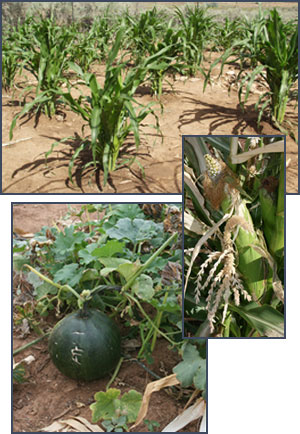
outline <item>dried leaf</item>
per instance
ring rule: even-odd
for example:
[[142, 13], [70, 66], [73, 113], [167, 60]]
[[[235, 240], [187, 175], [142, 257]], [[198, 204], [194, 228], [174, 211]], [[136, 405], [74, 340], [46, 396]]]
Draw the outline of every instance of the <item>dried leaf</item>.
[[67, 419], [54, 422], [49, 426], [42, 429], [41, 431], [52, 432], [69, 432], [75, 430], [75, 432], [105, 432], [97, 425], [92, 424], [84, 418], [79, 416], [78, 416]]
[[208, 230], [208, 226], [205, 224], [196, 219], [191, 215], [186, 212], [184, 212], [184, 225], [185, 229], [193, 233], [198, 235], [202, 235]]
[[206, 411], [205, 411], [202, 418], [199, 430], [200, 434], [201, 432], [205, 433], [207, 432], [206, 421]]
[[282, 140], [265, 146], [260, 148], [257, 148], [253, 150], [236, 155], [232, 156], [231, 161], [234, 164], [240, 164], [252, 158], [257, 155], [265, 153], [273, 153], [284, 152], [284, 140]]
[[199, 398], [194, 404], [185, 410], [170, 423], [161, 431], [164, 432], [177, 432], [184, 427], [195, 420], [196, 420], [205, 415], [205, 410], [206, 406], [204, 401], [203, 398]]
[[172, 374], [159, 380], [154, 381], [148, 384], [146, 387], [143, 397], [142, 403], [136, 422], [131, 428], [131, 430], [140, 424], [143, 420], [147, 414], [149, 405], [150, 398], [153, 392], [159, 391], [163, 388], [173, 386], [179, 384], [179, 382], [176, 377], [176, 374]]
[[35, 357], [32, 355], [30, 355], [25, 358], [24, 358], [20, 361], [16, 363], [15, 363], [13, 359], [13, 369], [14, 369], [19, 365], [24, 362], [28, 365], [32, 363], [34, 360], [35, 362]]

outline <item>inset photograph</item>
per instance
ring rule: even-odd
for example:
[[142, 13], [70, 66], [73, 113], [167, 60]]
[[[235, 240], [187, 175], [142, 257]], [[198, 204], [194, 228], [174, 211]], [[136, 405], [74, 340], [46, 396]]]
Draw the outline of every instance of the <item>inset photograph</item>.
[[281, 338], [285, 336], [284, 292], [285, 210], [285, 145], [283, 136], [184, 136], [184, 143], [184, 337], [214, 337], [229, 338], [272, 337]]
[[13, 223], [13, 432], [60, 432], [64, 431], [89, 432], [182, 432], [206, 432], [206, 399], [207, 355], [206, 340], [192, 342], [182, 339], [182, 204], [135, 204], [81, 204], [14, 203], [12, 207]]

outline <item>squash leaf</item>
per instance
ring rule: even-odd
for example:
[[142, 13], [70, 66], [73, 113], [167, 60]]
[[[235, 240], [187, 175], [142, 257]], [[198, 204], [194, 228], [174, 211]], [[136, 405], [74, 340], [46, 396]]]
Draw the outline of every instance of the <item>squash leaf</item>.
[[134, 244], [142, 241], [149, 240], [156, 237], [158, 233], [162, 231], [162, 226], [152, 221], [141, 219], [136, 219], [132, 220], [128, 218], [123, 218], [118, 221], [115, 226], [108, 229], [107, 233], [111, 238], [120, 239], [126, 239], [130, 241]]
[[152, 278], [146, 274], [142, 274], [138, 277], [137, 277], [133, 285], [132, 284], [132, 288], [134, 292], [140, 299], [148, 301], [151, 300], [154, 295], [153, 282]]
[[142, 401], [142, 394], [134, 390], [130, 390], [129, 392], [125, 393], [122, 397], [120, 401], [121, 405], [122, 414], [126, 414], [127, 418], [127, 422], [130, 423], [134, 422], [137, 418], [140, 408]]
[[116, 401], [120, 401], [116, 398], [118, 398], [120, 394], [120, 390], [111, 388], [105, 392], [101, 391], [96, 393], [94, 397], [96, 401], [89, 406], [92, 412], [92, 422], [94, 423], [101, 419], [111, 419], [115, 414], [117, 406], [116, 405]]
[[184, 346], [183, 353], [183, 360], [177, 365], [173, 368], [173, 371], [183, 387], [188, 387], [193, 384], [198, 389], [204, 391], [203, 395], [205, 398], [206, 384], [206, 360], [201, 357], [195, 345], [188, 343]]
[[79, 282], [81, 277], [81, 273], [79, 272], [78, 271], [78, 264], [74, 263], [76, 264], [70, 264], [64, 265], [61, 269], [57, 271], [54, 275], [53, 281], [56, 283], [60, 282], [63, 284], [67, 284], [71, 286], [71, 287], [76, 286]]
[[92, 422], [94, 423], [100, 420], [111, 420], [117, 416], [121, 414], [126, 417], [126, 422], [131, 423], [135, 421], [137, 417], [141, 405], [142, 399], [142, 395], [138, 392], [134, 390], [130, 390], [129, 392], [123, 394], [123, 396], [119, 399], [120, 394], [120, 390], [111, 388], [104, 392], [97, 392], [94, 397], [96, 401], [89, 406], [92, 412]]
[[95, 249], [92, 253], [93, 256], [100, 257], [112, 257], [114, 254], [123, 252], [125, 247], [125, 242], [121, 242], [114, 240], [110, 240], [104, 245], [100, 247]]

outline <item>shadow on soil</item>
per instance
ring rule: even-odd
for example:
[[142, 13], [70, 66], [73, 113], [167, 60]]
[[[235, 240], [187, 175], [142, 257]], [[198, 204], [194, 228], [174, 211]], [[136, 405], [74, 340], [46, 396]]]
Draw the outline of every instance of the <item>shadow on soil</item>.
[[[74, 137], [61, 143], [66, 147], [62, 149], [55, 150], [53, 145], [51, 154], [57, 154], [54, 156], [39, 156], [36, 160], [22, 165], [13, 172], [12, 178], [25, 171], [30, 173], [8, 185], [3, 191], [3, 194], [14, 185], [20, 183], [25, 179], [36, 174], [37, 172], [41, 172], [45, 178], [53, 176], [54, 171], [61, 168], [67, 168], [72, 172], [71, 176], [62, 180], [67, 188], [74, 190], [80, 189], [82, 193], [85, 193], [84, 183], [88, 178], [88, 183], [96, 184], [98, 191], [103, 193], [103, 171], [100, 164], [95, 167], [92, 162], [93, 159], [89, 141], [86, 142], [86, 147], [80, 151], [74, 162], [70, 164], [74, 155], [82, 144], [82, 139], [75, 133]], [[148, 154], [136, 150], [134, 142], [131, 141], [122, 147], [119, 156], [119, 161], [125, 164], [120, 164], [113, 174], [108, 176], [107, 184], [114, 190], [114, 193], [118, 193], [118, 189], [114, 181], [112, 176], [122, 169], [127, 169], [132, 176], [140, 185], [138, 188], [141, 193], [151, 193], [151, 185], [153, 182], [157, 183], [156, 179], [146, 178], [143, 174], [143, 170], [133, 170], [131, 166], [134, 161], [138, 158], [147, 157]], [[47, 181], [45, 184], [36, 188], [30, 193], [38, 193], [47, 186], [58, 181], [57, 176], [56, 179]], [[60, 137], [41, 136], [59, 143]]]

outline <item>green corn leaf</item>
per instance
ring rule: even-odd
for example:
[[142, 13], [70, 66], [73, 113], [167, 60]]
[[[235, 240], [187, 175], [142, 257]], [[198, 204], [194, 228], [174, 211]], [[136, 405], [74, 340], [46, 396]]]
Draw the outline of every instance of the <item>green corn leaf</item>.
[[10, 141], [12, 139], [13, 135], [13, 129], [15, 128], [17, 119], [22, 116], [26, 114], [31, 110], [32, 110], [34, 106], [40, 103], [44, 103], [50, 99], [46, 92], [43, 92], [35, 98], [32, 102], [25, 104], [24, 108], [15, 116], [10, 127], [9, 134]]
[[267, 305], [259, 306], [255, 303], [250, 303], [245, 307], [240, 306], [238, 307], [230, 304], [229, 309], [237, 313], [242, 317], [249, 323], [251, 327], [255, 328], [262, 336], [275, 337], [284, 337], [284, 316], [279, 312], [270, 306]]

